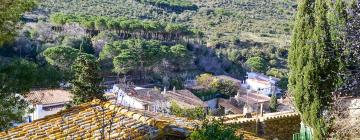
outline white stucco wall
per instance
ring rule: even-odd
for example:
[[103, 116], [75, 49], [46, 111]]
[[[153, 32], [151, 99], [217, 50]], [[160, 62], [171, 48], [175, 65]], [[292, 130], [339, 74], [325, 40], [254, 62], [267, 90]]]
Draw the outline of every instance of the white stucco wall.
[[141, 109], [145, 109], [144, 106], [145, 105], [132, 97], [129, 96], [125, 94], [119, 94], [118, 99], [118, 104], [129, 107], [134, 108]]
[[[44, 106], [45, 108], [46, 106], [40, 104], [38, 105], [32, 105], [29, 107], [35, 110], [33, 112], [28, 114], [24, 116], [27, 119], [24, 121], [29, 122], [28, 117], [31, 117], [31, 121], [37, 120], [45, 117], [49, 115], [51, 115], [55, 114], [63, 109], [62, 107], [53, 108], [50, 110], [44, 110]], [[61, 104], [56, 104], [59, 105], [63, 105]]]

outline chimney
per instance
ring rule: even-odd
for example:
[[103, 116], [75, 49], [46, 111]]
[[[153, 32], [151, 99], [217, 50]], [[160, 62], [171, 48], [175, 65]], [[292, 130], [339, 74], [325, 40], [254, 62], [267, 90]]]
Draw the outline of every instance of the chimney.
[[163, 95], [164, 94], [166, 94], [166, 87], [164, 87]]

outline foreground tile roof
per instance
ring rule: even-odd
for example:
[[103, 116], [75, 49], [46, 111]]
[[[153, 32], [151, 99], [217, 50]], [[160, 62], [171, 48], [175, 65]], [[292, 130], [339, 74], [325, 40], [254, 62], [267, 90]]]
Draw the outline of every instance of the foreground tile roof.
[[136, 110], [129, 110], [129, 108], [119, 107], [107, 102], [101, 102], [98, 100], [94, 100], [93, 102], [85, 103], [46, 117], [11, 129], [6, 132], [0, 132], [0, 139], [2, 140], [45, 139], [156, 139], [164, 135], [179, 136], [188, 135], [190, 130], [197, 126], [198, 122], [194, 121], [189, 121], [183, 118], [179, 118], [171, 116], [165, 116], [153, 114], [146, 115], [145, 112], [141, 112]]

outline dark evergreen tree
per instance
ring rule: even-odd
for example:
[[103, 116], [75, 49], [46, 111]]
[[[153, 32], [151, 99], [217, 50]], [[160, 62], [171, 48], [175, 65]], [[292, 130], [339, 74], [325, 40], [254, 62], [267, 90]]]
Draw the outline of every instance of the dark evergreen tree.
[[101, 79], [99, 73], [99, 67], [98, 63], [92, 55], [85, 54], [81, 54], [76, 60], [72, 68], [75, 74], [74, 79], [71, 83], [72, 83], [72, 87], [71, 92], [74, 96], [73, 99], [73, 103], [75, 104], [79, 104], [90, 101], [94, 99], [103, 99], [103, 87], [100, 86]]
[[301, 114], [303, 122], [313, 128], [314, 136], [315, 139], [325, 139], [327, 134], [327, 127], [323, 117], [325, 110], [327, 110], [328, 106], [331, 101], [331, 92], [335, 90], [336, 84], [336, 76], [338, 69], [337, 53], [335, 53], [335, 49], [331, 39], [330, 28], [327, 17], [328, 6], [325, 0], [304, 0], [299, 2], [298, 11], [292, 39], [292, 44], [289, 53], [289, 66], [290, 70], [289, 75], [289, 91], [294, 95], [296, 107]]
[[271, 112], [276, 112], [277, 110], [278, 103], [277, 102], [277, 98], [275, 94], [271, 96], [271, 98], [269, 106]]
[[[338, 0], [334, 1], [329, 1], [328, 20], [329, 20], [330, 30], [333, 45], [336, 50], [335, 53], [340, 57], [337, 57], [339, 64], [339, 71], [345, 71], [346, 67], [345, 59], [347, 56], [349, 52], [347, 51], [349, 51], [345, 46], [344, 48], [345, 44], [346, 24], [348, 15], [346, 9], [346, 3], [342, 0]], [[342, 73], [338, 73], [337, 83], [337, 87], [341, 88], [340, 87], [344, 82], [344, 74]]]

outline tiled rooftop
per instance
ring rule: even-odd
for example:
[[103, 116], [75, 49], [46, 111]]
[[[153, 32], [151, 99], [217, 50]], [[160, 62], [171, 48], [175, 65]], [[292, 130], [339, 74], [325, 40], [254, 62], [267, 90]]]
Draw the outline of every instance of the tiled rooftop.
[[140, 89], [133, 92], [128, 93], [128, 95], [133, 97], [143, 102], [148, 103], [153, 103], [157, 101], [160, 101], [165, 102], [166, 100], [166, 98], [161, 94], [159, 90], [153, 89]]
[[157, 138], [166, 132], [171, 131], [171, 134], [183, 134], [194, 128], [198, 123], [195, 121], [187, 121], [186, 119], [169, 116], [155, 115], [147, 114], [143, 112], [113, 105], [107, 102], [101, 102], [98, 100], [94, 100], [94, 101], [76, 106], [66, 110], [61, 111], [56, 114], [28, 123], [22, 125], [11, 129], [6, 132], [0, 132], [0, 140], [7, 140], [40, 139], [119, 139], [152, 139]]
[[242, 101], [242, 102], [246, 102], [250, 104], [254, 104], [259, 103], [269, 102], [271, 98], [265, 95], [254, 92], [246, 94], [243, 95], [237, 96], [236, 95], [236, 99]]
[[53, 90], [40, 90], [32, 91], [25, 97], [27, 101], [28, 101], [34, 104], [38, 104], [49, 105], [53, 104], [66, 103], [72, 100], [71, 99], [72, 94], [68, 91], [59, 89], [55, 89]]
[[175, 102], [176, 103], [182, 107], [188, 108], [201, 107], [207, 107], [207, 104], [205, 103], [199, 98], [190, 91], [188, 90], [177, 90], [175, 91], [167, 91], [165, 94], [166, 98], [167, 98], [171, 101]]
[[230, 76], [224, 75], [219, 75], [215, 77], [219, 78], [221, 80], [226, 80], [234, 82], [234, 84], [240, 84], [243, 82], [241, 80], [234, 78]]
[[225, 99], [220, 98], [218, 101], [218, 104], [223, 107], [227, 109], [228, 110], [229, 110], [235, 114], [241, 114], [244, 112], [240, 109], [242, 108], [237, 107], [230, 103], [230, 101]]

